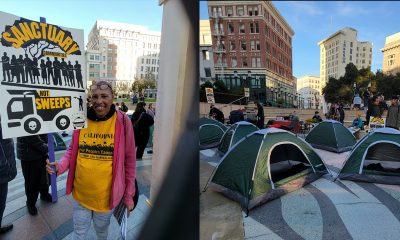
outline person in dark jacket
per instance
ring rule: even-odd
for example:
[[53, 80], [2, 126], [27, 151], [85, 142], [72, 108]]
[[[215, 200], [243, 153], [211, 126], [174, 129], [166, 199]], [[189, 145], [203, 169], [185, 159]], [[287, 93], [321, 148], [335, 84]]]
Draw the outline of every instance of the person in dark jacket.
[[344, 107], [342, 103], [340, 103], [338, 109], [340, 115], [339, 119], [339, 123], [340, 121], [343, 125], [344, 124], [345, 114], [343, 107]]
[[370, 117], [379, 117], [383, 116], [381, 114], [379, 103], [380, 105], [380, 100], [378, 96], [374, 95], [371, 100], [371, 104], [368, 109], [366, 115], [366, 125], [368, 125], [370, 120]]
[[[17, 173], [15, 157], [14, 148], [14, 143], [12, 139], [3, 139], [2, 130], [0, 126], [0, 235], [9, 231], [13, 228], [13, 224], [3, 224], [2, 219], [6, 204], [7, 195], [8, 191], [8, 183], [15, 178]], [[1, 123], [1, 117], [0, 120]]]
[[255, 102], [257, 109], [257, 122], [256, 124], [259, 129], [263, 129], [264, 127], [264, 121], [265, 119], [263, 106], [257, 101]]
[[223, 125], [224, 123], [224, 115], [222, 111], [221, 111], [213, 105], [210, 106], [209, 116], [222, 123]]
[[52, 196], [48, 193], [49, 187], [47, 173], [45, 168], [48, 157], [48, 152], [47, 137], [46, 133], [41, 135], [36, 135], [21, 137], [17, 137], [17, 156], [21, 161], [22, 172], [25, 180], [25, 191], [27, 199], [27, 203], [26, 201], [28, 212], [32, 215], [37, 215], [37, 209], [35, 206], [39, 193], [40, 193], [40, 199], [48, 202], [52, 202]]
[[143, 102], [139, 102], [136, 106], [135, 112], [133, 114], [131, 119], [134, 131], [135, 142], [137, 147], [136, 154], [136, 158], [137, 160], [142, 159], [144, 151], [149, 140], [150, 134], [150, 127], [154, 124], [154, 120], [150, 115], [146, 113], [145, 105], [147, 105]]

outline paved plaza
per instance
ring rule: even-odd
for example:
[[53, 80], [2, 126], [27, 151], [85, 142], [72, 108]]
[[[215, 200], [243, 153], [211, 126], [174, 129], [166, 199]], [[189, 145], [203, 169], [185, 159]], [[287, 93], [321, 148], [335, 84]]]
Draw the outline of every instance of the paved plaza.
[[[357, 182], [340, 180], [332, 181], [339, 171], [348, 152], [338, 154], [322, 150], [316, 149], [317, 153], [321, 156], [331, 173], [300, 189], [273, 200], [251, 210], [247, 217], [237, 203], [210, 189], [200, 195], [200, 227], [201, 239], [210, 239], [209, 236], [217, 236], [211, 239], [246, 239], [252, 240], [273, 239], [353, 239], [373, 240], [378, 239], [396, 240], [400, 235], [400, 186]], [[214, 167], [218, 164], [221, 157], [214, 148], [200, 151], [200, 169], [201, 183], [203, 188]], [[231, 219], [225, 220], [223, 216], [237, 217], [235, 221]], [[237, 235], [233, 238], [229, 236], [234, 230]], [[206, 207], [215, 204], [219, 206], [211, 209]], [[224, 206], [230, 206], [229, 211]]]

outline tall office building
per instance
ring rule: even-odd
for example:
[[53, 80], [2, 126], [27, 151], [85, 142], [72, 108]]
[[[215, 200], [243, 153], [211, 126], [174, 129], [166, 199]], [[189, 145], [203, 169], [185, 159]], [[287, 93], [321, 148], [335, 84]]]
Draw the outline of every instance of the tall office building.
[[200, 20], [200, 24], [199, 28], [200, 32], [199, 37], [200, 37], [199, 41], [200, 47], [199, 58], [200, 83], [204, 83], [206, 81], [211, 81], [215, 79], [215, 75], [213, 57], [212, 45], [210, 25], [210, 21], [208, 20]]
[[297, 91], [299, 95], [299, 98], [303, 100], [303, 106], [301, 107], [307, 108], [314, 109], [318, 108], [319, 110], [322, 106], [321, 101], [321, 95], [322, 91], [321, 90], [321, 86], [320, 77], [318, 76], [311, 76], [307, 75], [297, 79]]
[[352, 63], [359, 69], [371, 66], [372, 60], [372, 42], [359, 42], [357, 39], [357, 31], [353, 28], [347, 27], [336, 32], [318, 43], [320, 50], [320, 77], [323, 88], [330, 77], [339, 78], [345, 74], [345, 68], [348, 63]]
[[[89, 71], [89, 79], [94, 79], [98, 78], [104, 80], [114, 82], [116, 86], [123, 84], [131, 85], [135, 79], [158, 79], [160, 42], [161, 33], [148, 30], [146, 27], [123, 23], [111, 22], [109, 21], [97, 20], [89, 34], [87, 47], [89, 62], [88, 73]], [[93, 56], [93, 60], [89, 58]], [[92, 69], [90, 64], [93, 64]]]
[[383, 73], [395, 75], [396, 73], [400, 72], [400, 32], [397, 33], [389, 36], [387, 36], [385, 42], [385, 46], [381, 50], [383, 54], [383, 61], [382, 65]]
[[223, 80], [228, 88], [237, 88], [245, 86], [250, 87], [250, 99], [259, 100], [262, 102], [274, 102], [278, 99], [274, 98], [272, 92], [277, 91], [278, 98], [285, 98], [288, 106], [293, 100], [295, 90], [293, 82], [292, 65], [292, 38], [295, 33], [279, 12], [270, 1], [208, 1], [208, 10], [210, 21], [214, 62], [216, 79]]

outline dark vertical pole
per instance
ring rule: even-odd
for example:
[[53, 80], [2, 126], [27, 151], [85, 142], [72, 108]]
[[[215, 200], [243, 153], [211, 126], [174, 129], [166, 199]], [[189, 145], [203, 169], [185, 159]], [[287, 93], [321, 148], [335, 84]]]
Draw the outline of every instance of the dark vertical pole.
[[[51, 163], [56, 161], [55, 160], [54, 147], [54, 142], [53, 133], [48, 133], [48, 144], [49, 156], [49, 160]], [[58, 198], [57, 194], [56, 175], [56, 173], [52, 173], [54, 174], [51, 174], [51, 187], [52, 203], [57, 202]], [[42, 17], [40, 17], [40, 22], [42, 23], [46, 23], [46, 18]], [[55, 167], [53, 167], [53, 168], [55, 172]]]

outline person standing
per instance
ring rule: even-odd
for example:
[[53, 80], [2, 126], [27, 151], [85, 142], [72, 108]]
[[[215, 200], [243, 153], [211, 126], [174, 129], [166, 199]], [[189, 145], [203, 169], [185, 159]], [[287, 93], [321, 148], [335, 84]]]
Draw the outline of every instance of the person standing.
[[10, 76], [10, 58], [8, 57], [6, 52], [4, 52], [2, 57], [1, 58], [2, 66], [3, 76], [3, 80], [1, 81], [7, 81], [6, 79], [6, 75], [8, 78], [8, 82], [10, 82], [11, 81]]
[[210, 108], [209, 116], [222, 123], [223, 125], [224, 123], [224, 115], [222, 111], [221, 111], [213, 105], [211, 105]]
[[150, 115], [146, 113], [145, 107], [145, 103], [143, 102], [139, 102], [136, 106], [135, 112], [133, 114], [131, 119], [134, 131], [135, 142], [137, 147], [136, 154], [136, 158], [138, 159], [142, 159], [144, 151], [146, 147], [149, 140], [150, 134], [150, 127], [154, 124], [154, 120]]
[[[154, 128], [154, 124], [150, 127], [150, 131], [149, 144], [148, 144], [151, 149], [147, 151], [148, 154], [152, 154], [153, 152], [153, 138]], [[150, 115], [153, 119], [155, 123], [155, 108], [153, 108], [153, 103], [149, 103], [148, 108], [146, 112], [149, 116]]]
[[339, 122], [343, 124], [344, 124], [345, 114], [343, 107], [344, 107], [343, 104], [344, 103], [340, 103], [338, 107], [338, 111], [340, 116], [339, 117]]
[[257, 109], [257, 113], [256, 118], [257, 116], [257, 122], [256, 124], [259, 129], [263, 129], [264, 127], [264, 123], [265, 119], [263, 106], [257, 101], [255, 102]]
[[[2, 130], [0, 126], [0, 236], [5, 233], [9, 231], [13, 228], [13, 224], [4, 224], [2, 221], [4, 211], [6, 206], [6, 202], [8, 191], [8, 183], [15, 178], [17, 173], [14, 148], [14, 143], [12, 138], [8, 139], [3, 139]], [[1, 122], [1, 116], [0, 118], [0, 124]]]
[[125, 102], [121, 102], [121, 111], [125, 112], [125, 114], [128, 110], [128, 107], [126, 106]]
[[48, 180], [45, 165], [46, 167], [46, 159], [48, 159], [48, 152], [47, 137], [46, 133], [41, 135], [34, 135], [22, 137], [17, 137], [17, 156], [21, 161], [22, 172], [25, 180], [25, 191], [27, 199], [26, 204], [29, 214], [33, 215], [37, 215], [36, 202], [40, 192], [40, 199], [48, 202], [52, 202], [52, 196], [48, 193], [49, 187]]
[[388, 110], [386, 118], [386, 127], [394, 128], [395, 129], [399, 129], [400, 125], [400, 116], [399, 112], [400, 108], [398, 103], [399, 97], [395, 95], [393, 97], [392, 95], [391, 104], [389, 108], [388, 106]]
[[371, 104], [368, 108], [366, 115], [366, 125], [369, 125], [370, 117], [379, 117], [380, 119], [381, 115], [382, 117], [379, 105], [380, 104], [380, 100], [378, 96], [376, 95], [374, 96], [373, 96], [371, 100]]
[[364, 110], [367, 111], [369, 107], [371, 95], [372, 95], [371, 92], [370, 87], [368, 87], [367, 90], [366, 89], [363, 95], [364, 101]]
[[134, 205], [133, 197], [136, 191], [135, 186], [136, 168], [135, 145], [132, 126], [127, 115], [117, 110], [113, 103], [114, 95], [112, 87], [107, 81], [101, 80], [96, 82], [90, 87], [91, 101], [92, 106], [87, 111], [88, 128], [74, 130], [71, 143], [65, 154], [58, 163], [47, 161], [47, 171], [51, 174], [55, 173], [59, 176], [68, 170], [66, 194], [72, 194], [73, 212], [73, 239], [85, 239], [92, 222], [98, 239], [107, 239], [112, 210], [121, 203], [125, 205], [128, 211], [128, 216]]

